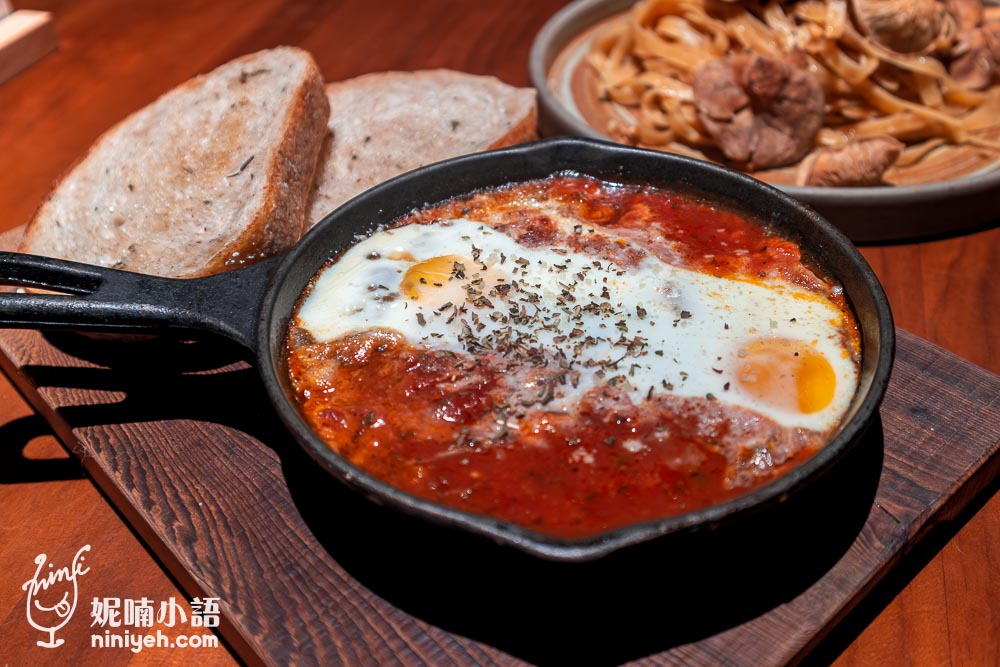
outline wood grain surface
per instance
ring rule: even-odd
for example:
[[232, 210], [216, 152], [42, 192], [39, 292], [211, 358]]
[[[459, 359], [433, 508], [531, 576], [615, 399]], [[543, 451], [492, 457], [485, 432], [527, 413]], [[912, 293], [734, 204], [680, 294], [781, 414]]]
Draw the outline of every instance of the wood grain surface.
[[[240, 350], [220, 341], [97, 341], [74, 334], [4, 331], [0, 343], [6, 371], [82, 459], [86, 468], [192, 596], [219, 598], [227, 621], [221, 633], [245, 660], [280, 665], [288, 663], [347, 664], [617, 664], [639, 658], [656, 665], [728, 664], [748, 666], [791, 663], [805, 656], [906, 551], [963, 508], [996, 474], [1000, 461], [994, 427], [1000, 420], [1000, 378], [906, 333], [901, 333], [898, 358], [881, 418], [852, 455], [820, 481], [782, 505], [725, 529], [676, 540], [664, 539], [587, 564], [550, 563], [375, 506], [328, 478], [285, 434]], [[680, 604], [649, 608], [648, 597]]]
[[[221, 414], [205, 408], [210, 399], [254, 382], [248, 370], [188, 367], [166, 389], [183, 400], [172, 403], [151, 387], [149, 377], [169, 370], [161, 359], [129, 360], [135, 367], [123, 377], [98, 350], [73, 348], [65, 339], [33, 349], [34, 381], [63, 397], [58, 417], [94, 439], [108, 459], [135, 482], [109, 498], [123, 508], [160, 484], [140, 463], [153, 455], [133, 453], [133, 439], [154, 442], [175, 419], [194, 420], [199, 426], [178, 442], [163, 442], [163, 451], [189, 471], [219, 453], [218, 430], [245, 432], [250, 450], [225, 451], [239, 470], [220, 488], [200, 488], [193, 479], [175, 479], [159, 492], [200, 492], [209, 508], [185, 518], [169, 501], [145, 508], [193, 561], [226, 569], [227, 609], [272, 610], [283, 601], [236, 592], [238, 583], [270, 562], [288, 566], [290, 585], [300, 591], [317, 591], [308, 572], [315, 558], [332, 558], [344, 574], [323, 581], [358, 596], [334, 618], [336, 638], [318, 646], [300, 621], [271, 630], [293, 638], [305, 654], [357, 664], [391, 660], [432, 663], [543, 660], [553, 649], [518, 646], [519, 615], [537, 599], [537, 591], [526, 591], [508, 617], [498, 619], [481, 608], [483, 594], [497, 594], [496, 585], [470, 574], [467, 552], [446, 553], [443, 560], [471, 578], [455, 579], [411, 544], [400, 546], [340, 511], [336, 488], [310, 494], [310, 473], [250, 418], [261, 409], [259, 392]], [[141, 2], [86, 0], [65, 3], [15, 2], [15, 7], [53, 11], [60, 49], [0, 87], [0, 228], [23, 225], [54, 182], [105, 129], [183, 80], [238, 55], [277, 44], [295, 44], [312, 51], [329, 81], [371, 71], [441, 66], [496, 75], [514, 84], [527, 84], [526, 58], [532, 36], [560, 2], [277, 2]], [[9, 664], [189, 664], [231, 664], [236, 657], [225, 650], [104, 651], [82, 647], [90, 629], [77, 627], [62, 650], [33, 649], [39, 634], [25, 623], [21, 583], [30, 575], [31, 560], [41, 551], [68, 557], [82, 544], [100, 545], [103, 564], [91, 580], [102, 595], [188, 598], [204, 584], [160, 549], [155, 562], [127, 527], [138, 516], [117, 517], [73, 459], [48, 459], [58, 453], [44, 423], [0, 381], [0, 442], [5, 460], [0, 496], [0, 611], [0, 659]], [[987, 467], [938, 517], [952, 517], [890, 563], [892, 570], [805, 660], [816, 664], [861, 665], [992, 665], [1000, 653], [1000, 510], [994, 471]], [[993, 372], [1000, 372], [1000, 312], [995, 267], [1000, 266], [1000, 230], [992, 228], [957, 237], [862, 249], [885, 285], [899, 325]], [[937, 393], [979, 375], [909, 338], [915, 390], [946, 408], [929, 421], [915, 417], [913, 434], [933, 440], [944, 419], [958, 432], [978, 415], [961, 412], [962, 397]], [[585, 655], [608, 662], [647, 656], [671, 647], [683, 663], [691, 656], [685, 647], [719, 629], [717, 623], [677, 629], [669, 591], [654, 602], [652, 621], [630, 629], [612, 624], [621, 645], [617, 653]], [[277, 470], [305, 526], [287, 526], [257, 554], [229, 554], [229, 538], [256, 534], [271, 504], [266, 470]], [[570, 623], [576, 610], [542, 605], [565, 616], [541, 619], [553, 646], [601, 631]], [[781, 601], [765, 596], [722, 616], [732, 623], [770, 602], [785, 616], [800, 612], [788, 586]], [[247, 656], [267, 641], [260, 627], [245, 637], [229, 628], [237, 653]], [[750, 648], [725, 638], [710, 649], [718, 662], [732, 662]], [[247, 499], [233, 515], [213, 516], [211, 500], [231, 493]], [[184, 363], [215, 365], [235, 354], [216, 346]], [[325, 619], [333, 610], [327, 597], [311, 596], [309, 612]], [[323, 525], [332, 520], [353, 526], [352, 543]], [[741, 587], [711, 589], [728, 609]], [[89, 457], [82, 462], [103, 488], [114, 488]], [[389, 625], [371, 625], [366, 614], [382, 604]], [[219, 532], [191, 533], [191, 522], [211, 519]], [[52, 354], [86, 361], [70, 373]], [[312, 538], [324, 548], [317, 555], [294, 548]], [[421, 564], [452, 587], [437, 591]], [[474, 611], [487, 616], [490, 627], [475, 626]], [[741, 577], [742, 590], [756, 591], [752, 577]], [[747, 572], [727, 562], [726, 576]], [[961, 368], [953, 386], [941, 378]], [[914, 490], [927, 491], [926, 480], [916, 479]], [[172, 583], [160, 566], [180, 575]], [[469, 607], [456, 588], [478, 604]], [[264, 454], [251, 463], [247, 451]], [[871, 555], [886, 546], [871, 543]], [[972, 510], [957, 512], [965, 500]]]

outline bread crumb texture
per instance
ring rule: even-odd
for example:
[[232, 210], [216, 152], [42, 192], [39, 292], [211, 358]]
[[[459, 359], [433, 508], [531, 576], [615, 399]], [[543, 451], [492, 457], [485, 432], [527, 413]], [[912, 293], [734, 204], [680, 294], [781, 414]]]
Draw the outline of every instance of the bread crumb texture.
[[80, 162], [64, 177], [30, 222], [21, 251], [162, 276], [191, 277], [227, 270], [288, 249], [302, 234], [306, 204], [329, 114], [319, 70], [309, 53], [287, 46], [244, 56], [181, 85], [107, 131]]
[[534, 89], [509, 86], [495, 77], [474, 75], [448, 70], [425, 70], [413, 72], [385, 72], [366, 75], [328, 85], [326, 89], [331, 110], [328, 139], [322, 155], [307, 219], [313, 224], [355, 195], [389, 178], [424, 165], [457, 156], [535, 139], [537, 113]]

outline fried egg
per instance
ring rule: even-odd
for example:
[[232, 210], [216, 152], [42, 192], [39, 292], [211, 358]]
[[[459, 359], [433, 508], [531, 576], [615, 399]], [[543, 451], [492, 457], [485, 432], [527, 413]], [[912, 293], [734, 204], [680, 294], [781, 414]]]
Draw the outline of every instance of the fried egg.
[[[626, 267], [558, 243], [558, 247], [529, 246], [482, 222], [459, 218], [382, 230], [359, 242], [321, 272], [298, 312], [296, 323], [320, 343], [374, 330], [394, 330], [413, 345], [493, 357], [505, 370], [515, 399], [548, 411], [574, 412], [586, 392], [610, 386], [637, 404], [659, 392], [702, 398], [752, 410], [786, 426], [825, 432], [836, 426], [848, 408], [858, 384], [856, 357], [844, 332], [847, 316], [825, 296], [792, 284], [719, 277], [673, 265], [638, 247], [638, 260]], [[579, 221], [566, 219], [559, 223], [564, 234], [581, 233]], [[585, 234], [607, 234], [606, 229], [586, 225]], [[558, 377], [557, 383], [540, 382], [539, 376]]]

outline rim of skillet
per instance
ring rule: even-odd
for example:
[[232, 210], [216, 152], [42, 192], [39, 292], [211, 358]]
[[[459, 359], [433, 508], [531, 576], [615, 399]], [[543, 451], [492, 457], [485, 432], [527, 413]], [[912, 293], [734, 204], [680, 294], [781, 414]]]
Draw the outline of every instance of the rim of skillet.
[[[257, 333], [259, 371], [275, 409], [287, 428], [312, 457], [332, 475], [378, 503], [439, 523], [459, 527], [543, 558], [564, 561], [583, 561], [598, 558], [625, 547], [670, 534], [682, 534], [716, 527], [784, 500], [818, 477], [853, 448], [876, 416], [891, 373], [895, 344], [893, 320], [886, 296], [872, 269], [846, 236], [821, 216], [778, 189], [725, 167], [676, 155], [624, 146], [613, 142], [580, 137], [562, 137], [460, 157], [428, 165], [386, 181], [348, 201], [317, 223], [281, 261], [264, 293]], [[301, 416], [293, 397], [285, 363], [286, 336], [290, 317], [305, 287], [325, 264], [363, 236], [413, 210], [475, 191], [570, 172], [614, 182], [614, 175], [593, 166], [601, 159], [626, 164], [636, 160], [675, 169], [684, 175], [677, 184], [656, 179], [655, 173], [621, 179], [626, 183], [646, 182], [670, 189], [726, 199], [725, 194], [711, 193], [705, 184], [711, 182], [750, 192], [770, 205], [768, 212], [754, 214], [732, 197], [729, 206], [766, 224], [776, 215], [803, 226], [798, 233], [785, 222], [775, 228], [799, 242], [805, 256], [817, 261], [816, 252], [846, 263], [846, 268], [836, 273], [821, 263], [823, 274], [843, 285], [847, 278], [863, 287], [845, 293], [861, 329], [863, 353], [859, 387], [839, 430], [826, 445], [801, 464], [776, 479], [728, 501], [683, 514], [627, 525], [585, 538], [556, 538], [501, 519], [466, 512], [403, 492], [348, 462], [316, 435]], [[451, 193], [422, 200], [411, 193], [425, 188]], [[536, 173], [505, 169], [525, 162], [536, 163]], [[854, 302], [858, 295], [872, 303], [864, 317]], [[482, 184], [472, 188], [453, 185], [471, 176]]]

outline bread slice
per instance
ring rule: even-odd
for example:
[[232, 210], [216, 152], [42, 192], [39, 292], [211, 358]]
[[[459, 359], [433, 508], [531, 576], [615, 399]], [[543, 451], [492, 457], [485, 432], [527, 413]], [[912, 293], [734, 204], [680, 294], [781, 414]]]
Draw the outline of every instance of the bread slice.
[[469, 153], [525, 142], [536, 138], [537, 110], [534, 89], [512, 87], [495, 78], [440, 69], [411, 72], [389, 72], [370, 74], [328, 85], [326, 89], [331, 110], [329, 125], [331, 136], [324, 148], [307, 218], [313, 224], [355, 195], [394, 176], [426, 164]]
[[58, 185], [30, 222], [20, 251], [151, 274], [187, 278], [220, 272], [281, 252], [293, 245], [304, 231], [304, 215], [329, 114], [321, 73], [309, 53], [296, 48], [282, 47], [241, 57], [179, 86], [107, 131]]

